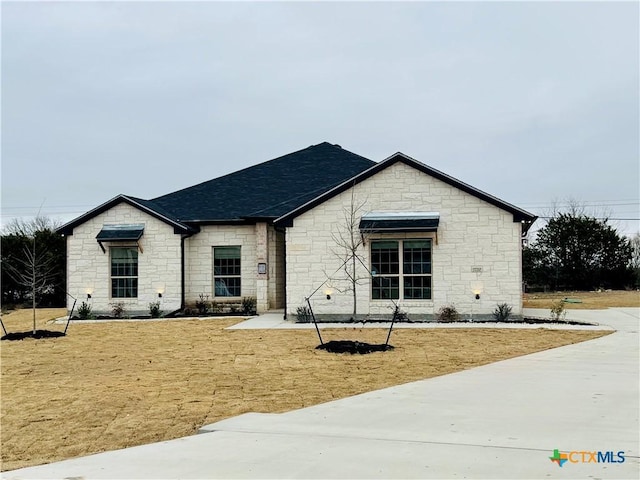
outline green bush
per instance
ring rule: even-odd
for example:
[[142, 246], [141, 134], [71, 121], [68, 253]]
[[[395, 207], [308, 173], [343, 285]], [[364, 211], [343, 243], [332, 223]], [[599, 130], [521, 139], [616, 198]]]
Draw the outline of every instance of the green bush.
[[257, 301], [256, 297], [243, 297], [242, 300], [242, 310], [244, 314], [254, 314], [256, 313], [256, 309]]
[[91, 305], [83, 301], [78, 309], [77, 313], [79, 318], [85, 320], [83, 319], [88, 319], [92, 318], [92, 309]]
[[496, 308], [493, 313], [494, 319], [498, 322], [504, 322], [508, 321], [508, 320], [511, 315], [512, 311], [512, 307], [505, 303], [501, 303], [503, 304], [498, 304]]

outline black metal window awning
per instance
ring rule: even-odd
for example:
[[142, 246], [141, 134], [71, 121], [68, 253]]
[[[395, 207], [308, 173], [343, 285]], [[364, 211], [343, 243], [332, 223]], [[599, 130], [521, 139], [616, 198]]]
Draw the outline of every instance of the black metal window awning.
[[139, 241], [144, 232], [144, 224], [121, 224], [119, 225], [104, 225], [103, 227], [96, 237], [96, 239], [104, 254], [106, 250], [103, 245], [103, 242], [133, 242], [135, 241], [141, 253], [142, 253], [142, 248]]
[[439, 212], [371, 212], [362, 216], [359, 226], [360, 232], [383, 233], [392, 233], [397, 232], [401, 233], [408, 232], [437, 232], [439, 221]]

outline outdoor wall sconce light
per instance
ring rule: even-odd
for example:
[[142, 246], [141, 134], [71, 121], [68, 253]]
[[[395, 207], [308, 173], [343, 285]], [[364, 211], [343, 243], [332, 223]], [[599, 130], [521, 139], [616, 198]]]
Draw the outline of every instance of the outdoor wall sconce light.
[[475, 300], [480, 300], [480, 296], [483, 291], [483, 286], [482, 282], [477, 281], [479, 282], [473, 282], [471, 286], [471, 290], [474, 296]]
[[328, 289], [324, 291], [325, 295], [326, 295], [326, 299], [329, 300], [331, 299], [331, 294], [334, 292], [330, 289]]
[[158, 298], [162, 298], [163, 295], [162, 292], [158, 292]]
[[87, 293], [87, 300], [91, 299], [92, 297], [93, 296], [89, 293]]

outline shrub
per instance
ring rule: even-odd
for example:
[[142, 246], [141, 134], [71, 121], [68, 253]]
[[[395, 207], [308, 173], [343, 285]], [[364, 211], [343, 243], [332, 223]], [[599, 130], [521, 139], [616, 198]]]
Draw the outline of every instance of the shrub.
[[83, 301], [78, 309], [77, 313], [79, 318], [85, 320], [83, 319], [88, 319], [92, 318], [92, 309], [91, 305]]
[[244, 314], [254, 314], [256, 313], [256, 309], [257, 301], [256, 297], [243, 297], [242, 300], [242, 310]]
[[112, 310], [112, 316], [115, 318], [123, 318], [125, 313], [125, 310], [123, 302], [117, 302], [111, 304]]
[[223, 308], [223, 306], [215, 301], [212, 301], [210, 305], [212, 313], [218, 313], [222, 312]]
[[162, 311], [160, 308], [160, 301], [155, 301], [157, 302], [153, 302], [149, 303], [149, 311], [152, 318], [158, 318], [162, 315]]
[[565, 303], [563, 299], [553, 303], [550, 312], [552, 321], [564, 321], [566, 317]]
[[209, 301], [208, 302], [209, 295], [199, 294], [199, 299], [196, 303], [196, 308], [197, 308], [200, 315], [206, 315], [209, 311], [211, 305]]
[[512, 311], [512, 307], [506, 303], [502, 303], [497, 305], [493, 313], [494, 319], [498, 322], [504, 322], [508, 321], [508, 320], [511, 315]]
[[229, 312], [232, 313], [237, 313], [238, 311], [238, 306], [235, 304], [230, 304], [229, 307]]
[[440, 308], [437, 314], [437, 322], [448, 323], [457, 321], [459, 318], [459, 314], [457, 310], [454, 305], [447, 305], [440, 307]]
[[296, 315], [296, 319], [298, 323], [310, 323], [312, 318], [311, 314], [311, 310], [306, 306], [301, 306], [297, 308]]

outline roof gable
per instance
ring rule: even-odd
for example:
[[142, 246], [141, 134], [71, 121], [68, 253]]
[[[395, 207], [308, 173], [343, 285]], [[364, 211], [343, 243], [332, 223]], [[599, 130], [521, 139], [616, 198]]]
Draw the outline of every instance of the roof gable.
[[512, 213], [514, 217], [514, 222], [525, 222], [527, 230], [537, 217], [530, 213], [455, 178], [422, 163], [400, 152], [399, 151], [381, 162], [358, 174], [332, 189], [282, 216], [275, 220], [275, 224], [282, 226], [292, 226], [294, 218], [361, 182], [396, 163], [401, 162], [450, 185], [506, 211]]
[[177, 221], [172, 215], [161, 208], [148, 201], [125, 195], [119, 195], [106, 202], [75, 219], [65, 224], [56, 230], [59, 234], [72, 235], [75, 227], [80, 225], [92, 218], [112, 208], [121, 203], [125, 203], [146, 213], [174, 227], [175, 233], [192, 233], [194, 229]]

